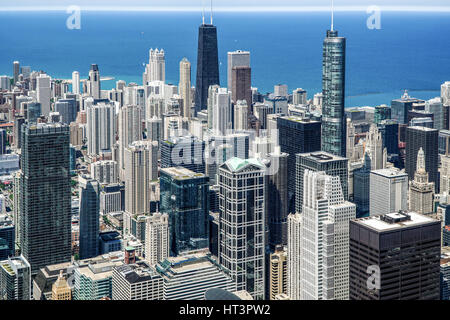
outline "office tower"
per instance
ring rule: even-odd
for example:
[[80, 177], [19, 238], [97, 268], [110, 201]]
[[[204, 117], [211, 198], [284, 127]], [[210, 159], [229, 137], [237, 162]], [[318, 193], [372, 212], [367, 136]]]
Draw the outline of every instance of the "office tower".
[[425, 154], [425, 170], [429, 175], [429, 182], [434, 182], [436, 192], [439, 192], [438, 168], [439, 157], [438, 154], [438, 130], [424, 127], [406, 127], [406, 157], [405, 170], [408, 175], [410, 180], [414, 180], [414, 174], [417, 167], [417, 155], [420, 148], [422, 148]]
[[356, 218], [356, 206], [352, 203], [345, 201], [339, 176], [331, 176], [323, 172], [316, 172], [309, 170], [304, 171], [304, 197], [302, 214], [300, 256], [300, 276], [301, 282], [300, 287], [302, 300], [348, 300], [349, 262], [349, 220]]
[[56, 281], [53, 285], [52, 288], [52, 295], [51, 300], [71, 300], [71, 289], [68, 283], [63, 274], [63, 271], [61, 270], [57, 280]]
[[21, 148], [22, 130], [22, 126], [25, 122], [25, 121], [24, 117], [20, 116], [15, 116], [14, 120], [13, 139], [14, 137], [13, 142], [14, 146], [16, 149], [20, 149]]
[[134, 264], [117, 266], [113, 268], [112, 283], [112, 300], [120, 300], [124, 301], [135, 300], [164, 300], [164, 290], [163, 279], [146, 261], [140, 261]]
[[296, 213], [294, 214], [289, 214], [288, 219], [288, 243], [287, 247], [288, 281], [288, 285], [287, 294], [291, 300], [300, 300], [300, 277], [301, 237], [301, 213]]
[[284, 84], [278, 84], [274, 86], [274, 96], [279, 97], [287, 97], [288, 95], [288, 86]]
[[208, 118], [209, 116], [209, 111], [211, 111], [212, 122], [212, 126], [211, 128], [215, 134], [221, 134], [226, 135], [228, 130], [232, 129], [232, 122], [231, 99], [231, 93], [225, 88], [216, 87], [212, 87], [211, 89], [215, 88], [217, 90], [210, 90], [210, 104], [208, 104]]
[[247, 130], [248, 126], [248, 118], [249, 108], [246, 102], [241, 100], [238, 100], [234, 109], [234, 129], [237, 130]]
[[143, 84], [144, 86], [153, 81], [160, 81], [165, 82], [165, 54], [163, 49], [160, 50], [156, 48], [154, 51], [152, 47], [149, 52], [149, 64], [146, 65], [145, 71], [143, 75]]
[[210, 289], [222, 289], [231, 292], [235, 291], [236, 286], [230, 276], [223, 270], [221, 266], [206, 253], [199, 252], [177, 257], [171, 257], [162, 261], [156, 266], [156, 270], [163, 279], [164, 287], [164, 295], [163, 300], [201, 300], [205, 299], [205, 293]]
[[370, 216], [392, 213], [393, 212], [397, 212], [401, 210], [407, 210], [408, 206], [407, 201], [408, 179], [407, 174], [396, 168], [388, 168], [372, 171], [370, 174]]
[[0, 155], [6, 154], [7, 134], [7, 131], [4, 129], [0, 129]]
[[358, 219], [350, 222], [350, 300], [439, 300], [439, 276], [441, 231], [440, 222], [429, 217], [412, 212], [400, 212]]
[[145, 251], [145, 260], [152, 266], [156, 265], [158, 262], [163, 260], [169, 257], [169, 218], [167, 214], [154, 213], [151, 217], [148, 217], [146, 222]]
[[54, 103], [54, 111], [59, 113], [61, 117], [61, 122], [66, 124], [70, 124], [70, 123], [75, 121], [76, 120], [77, 112], [77, 103], [75, 99], [61, 99]]
[[255, 103], [253, 106], [253, 112], [254, 116], [258, 119], [261, 125], [261, 129], [267, 129], [268, 127], [267, 122], [267, 118], [270, 112], [270, 107], [267, 105], [260, 103]]
[[0, 262], [0, 300], [31, 300], [31, 268], [29, 263], [22, 255], [17, 257], [11, 257], [6, 260]]
[[[301, 153], [320, 151], [321, 145], [321, 123], [318, 121], [314, 121], [300, 118], [300, 117], [286, 117], [277, 117], [276, 119], [278, 134], [278, 139], [281, 151], [288, 154], [288, 172], [295, 173], [296, 161], [296, 154]], [[294, 205], [295, 183], [295, 179], [288, 179], [288, 185], [290, 196], [290, 212], [293, 212]]]
[[442, 104], [445, 106], [450, 106], [450, 81], [447, 81], [441, 85], [441, 96]]
[[124, 211], [125, 207], [125, 187], [120, 184], [111, 184], [109, 185], [101, 185], [100, 200], [100, 212], [104, 215], [111, 212], [115, 212]]
[[247, 66], [236, 66], [232, 68], [232, 87], [231, 85], [232, 99], [233, 103], [235, 103], [239, 100], [243, 100], [246, 101], [247, 105], [251, 107], [252, 103], [251, 78], [251, 68]]
[[414, 180], [409, 181], [409, 210], [416, 212], [420, 214], [431, 214], [434, 210], [434, 183], [428, 181], [428, 174], [425, 170], [425, 157], [424, 152], [422, 148], [420, 148], [417, 157], [417, 168], [414, 176]]
[[78, 177], [79, 185], [80, 209], [80, 220], [79, 224], [80, 228], [80, 234], [79, 241], [80, 245], [79, 254], [80, 259], [86, 259], [97, 256], [99, 254], [98, 245], [98, 241], [100, 224], [99, 219], [100, 204], [99, 200], [100, 192], [99, 182], [85, 175]]
[[269, 237], [268, 242], [271, 248], [274, 248], [278, 245], [287, 245], [287, 220], [289, 211], [288, 192], [288, 188], [287, 184], [288, 180], [288, 153], [280, 153], [280, 148], [276, 147], [274, 152], [269, 154], [270, 164], [267, 187], [267, 192], [266, 219], [269, 232]]
[[183, 167], [161, 168], [160, 187], [160, 212], [168, 214], [169, 218], [170, 237], [169, 242], [171, 256], [176, 256], [183, 252], [189, 251], [208, 247], [208, 227], [209, 197], [209, 190], [208, 177], [203, 174], [194, 172]]
[[[441, 248], [440, 271], [440, 300], [450, 300], [450, 254], [449, 249], [448, 247], [445, 247]], [[450, 228], [446, 227], [443, 232], [448, 232], [447, 228], [450, 229]]]
[[98, 300], [104, 298], [112, 299], [112, 279], [114, 267], [122, 266], [124, 262], [123, 255], [118, 257], [117, 252], [113, 254], [100, 256], [89, 259], [76, 261], [74, 264], [73, 282], [74, 280], [73, 295], [73, 300]]
[[[99, 236], [99, 250], [102, 255], [106, 254], [111, 252], [122, 251], [122, 239], [120, 233], [116, 231], [107, 231], [105, 232], [101, 232]], [[120, 216], [120, 213], [117, 214]]]
[[388, 120], [391, 119], [391, 109], [389, 106], [385, 105], [380, 105], [375, 107], [374, 116], [374, 123], [378, 125], [384, 120]]
[[7, 76], [0, 76], [0, 90], [7, 90], [9, 91], [11, 86], [10, 82], [10, 78]]
[[88, 94], [95, 99], [101, 99], [101, 83], [99, 69], [97, 64], [92, 64], [89, 72], [88, 83]]
[[80, 87], [80, 76], [78, 71], [74, 71], [72, 74], [72, 93], [77, 94], [81, 94]]
[[48, 75], [44, 74], [40, 74], [36, 79], [36, 88], [37, 100], [41, 105], [41, 111], [42, 115], [47, 116], [48, 116], [51, 111], [51, 105], [50, 101], [51, 97], [51, 79]]
[[269, 279], [269, 300], [275, 300], [275, 297], [280, 294], [287, 294], [288, 280], [287, 254], [287, 250], [282, 247], [277, 247], [274, 253], [270, 254]]
[[[303, 207], [304, 191], [304, 173], [306, 169], [317, 172], [324, 171], [327, 175], [334, 176], [339, 176], [343, 194], [344, 200], [348, 200], [348, 159], [337, 156], [324, 152], [316, 152], [310, 153], [296, 154], [295, 184], [295, 212], [301, 212]], [[292, 173], [292, 170], [288, 171]]]
[[180, 62], [180, 73], [179, 90], [181, 97], [183, 100], [183, 106], [181, 115], [186, 118], [191, 118], [191, 65], [187, 58], [183, 58]]
[[86, 127], [88, 154], [92, 156], [99, 155], [102, 150], [111, 150], [115, 142], [115, 109], [113, 104], [100, 103], [99, 104], [90, 106], [87, 107], [86, 117], [87, 122]]
[[[264, 175], [265, 167], [259, 160], [253, 159], [244, 160], [237, 158], [233, 158], [219, 166], [219, 182], [220, 192], [219, 196], [220, 202], [219, 262], [228, 273], [229, 271], [238, 291], [245, 290], [256, 300], [264, 299], [265, 289], [265, 261], [264, 257], [265, 237], [265, 208], [266, 204]], [[237, 205], [235, 199], [241, 199]]]
[[71, 199], [69, 145], [69, 126], [60, 124], [24, 124], [22, 132], [22, 145], [21, 168], [22, 172], [19, 191], [20, 201], [20, 245], [22, 254], [30, 264], [34, 275], [41, 268], [47, 265], [70, 261], [71, 257]]
[[433, 128], [439, 130], [440, 130], [444, 129], [444, 122], [443, 107], [443, 103], [441, 102], [441, 98], [437, 97], [438, 98], [431, 99], [426, 101], [425, 106], [425, 111], [429, 113], [433, 114]]
[[423, 100], [415, 99], [417, 98], [411, 98], [408, 94], [406, 90], [404, 94], [400, 99], [396, 99], [391, 101], [391, 118], [396, 121], [400, 124], [406, 124], [409, 122], [408, 119], [408, 112], [412, 110], [413, 110], [413, 106], [414, 104], [423, 102]]
[[371, 158], [371, 169], [376, 170], [383, 169], [384, 165], [383, 156], [383, 145], [382, 136], [376, 125], [372, 124], [368, 133], [367, 137], [367, 141], [366, 150], [368, 150]]
[[399, 154], [399, 128], [398, 123], [394, 120], [385, 120], [380, 123], [379, 128], [380, 133], [381, 132], [382, 137], [383, 147], [382, 145], [383, 151], [386, 147], [388, 154]]
[[358, 169], [354, 171], [353, 175], [354, 195], [354, 202], [357, 210], [356, 214], [358, 218], [365, 216], [369, 214], [370, 204], [370, 183], [371, 161], [370, 156], [366, 153], [364, 157], [364, 162], [363, 167]]
[[180, 166], [199, 173], [205, 173], [205, 163], [203, 158], [205, 150], [205, 142], [193, 136], [185, 136], [181, 137], [170, 137], [166, 140], [162, 141], [160, 149], [161, 151], [161, 168], [167, 168]]
[[445, 193], [450, 194], [450, 155], [442, 155], [441, 158], [440, 179], [440, 193], [443, 194]]
[[147, 136], [147, 140], [154, 141], [155, 141], [159, 144], [160, 144], [163, 137], [162, 123], [162, 119], [158, 118], [155, 116], [150, 119], [147, 119], [146, 122]]
[[323, 78], [322, 83], [323, 87], [322, 128], [322, 146], [321, 150], [342, 157], [346, 156], [346, 118], [344, 109], [345, 107], [345, 84], [346, 52], [346, 39], [343, 37], [338, 37], [338, 32], [332, 28], [328, 32], [323, 44]]
[[125, 163], [125, 210], [132, 215], [149, 213], [149, 184], [151, 180], [151, 152], [151, 142], [147, 141], [135, 141], [126, 148], [124, 157]]
[[307, 104], [307, 91], [301, 88], [298, 88], [293, 91], [293, 104], [296, 105], [303, 105]]
[[438, 151], [441, 156], [445, 155], [448, 153], [450, 153], [450, 131], [448, 130], [441, 130], [439, 131], [438, 142]]
[[97, 161], [91, 164], [91, 172], [92, 178], [96, 180], [101, 184], [111, 184], [116, 183], [118, 179], [117, 168], [117, 162], [110, 160], [104, 160], [102, 161]]
[[20, 69], [20, 65], [19, 61], [14, 61], [13, 64], [13, 81], [14, 81], [13, 85], [15, 86], [16, 84], [19, 80]]
[[211, 24], [207, 24], [203, 23], [199, 28], [197, 59], [197, 68], [195, 100], [195, 111], [196, 113], [207, 108], [208, 90], [211, 85], [220, 85], [218, 56], [217, 35], [217, 30], [215, 26]]
[[[250, 67], [250, 53], [249, 51], [245, 51], [237, 50], [238, 51], [228, 52], [227, 76], [227, 86], [228, 90], [233, 91], [232, 78], [232, 71], [234, 67]], [[246, 101], [250, 106], [251, 102]], [[238, 100], [233, 100], [236, 101]]]
[[124, 181], [125, 159], [125, 150], [132, 142], [142, 140], [142, 124], [143, 116], [141, 107], [134, 105], [128, 105], [121, 108], [119, 112], [118, 118], [119, 154], [119, 177]]
[[[15, 256], [15, 227], [12, 220], [5, 214], [0, 214], [0, 261], [5, 260], [9, 257]], [[4, 204], [1, 205], [4, 206]], [[6, 200], [1, 200], [4, 201]]]

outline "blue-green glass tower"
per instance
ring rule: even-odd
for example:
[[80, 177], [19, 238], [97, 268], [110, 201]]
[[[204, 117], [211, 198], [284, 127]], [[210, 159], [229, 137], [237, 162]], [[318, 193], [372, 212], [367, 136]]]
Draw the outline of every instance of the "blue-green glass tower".
[[345, 105], [345, 71], [346, 49], [346, 38], [338, 36], [338, 32], [332, 28], [327, 33], [323, 46], [323, 92], [322, 123], [322, 150], [338, 156], [345, 157], [346, 153], [346, 128]]

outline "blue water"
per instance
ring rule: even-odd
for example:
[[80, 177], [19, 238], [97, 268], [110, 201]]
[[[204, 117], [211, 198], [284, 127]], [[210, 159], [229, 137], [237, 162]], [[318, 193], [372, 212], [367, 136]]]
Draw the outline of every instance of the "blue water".
[[[201, 21], [199, 13], [140, 13], [82, 12], [81, 30], [70, 30], [66, 28], [67, 13], [63, 12], [2, 12], [0, 16], [0, 74], [12, 75], [12, 61], [19, 60], [22, 65], [29, 65], [34, 70], [43, 70], [56, 78], [70, 78], [73, 70], [78, 70], [86, 78], [91, 63], [98, 63], [102, 76], [113, 76], [115, 80], [102, 83], [103, 88], [113, 88], [117, 79], [141, 83], [144, 62], [148, 61], [148, 50], [152, 47], [164, 48], [166, 55], [166, 78], [169, 83], [178, 84], [179, 61], [186, 56], [192, 63], [192, 80], [195, 84], [195, 73], [198, 26]], [[382, 13], [382, 30], [369, 30], [366, 26], [367, 13], [336, 13], [335, 26], [341, 35], [347, 37], [347, 107], [367, 105], [389, 104], [392, 99], [400, 97], [405, 88], [416, 98], [428, 99], [440, 95], [440, 84], [450, 79], [450, 13]], [[325, 13], [216, 13], [214, 23], [218, 26], [219, 59], [222, 85], [226, 85], [226, 52], [238, 49], [251, 51], [252, 84], [264, 93], [273, 91], [273, 85], [280, 83], [288, 84], [290, 91], [298, 87], [306, 89], [310, 97], [321, 90], [322, 64], [322, 42], [329, 24], [329, 15]]]

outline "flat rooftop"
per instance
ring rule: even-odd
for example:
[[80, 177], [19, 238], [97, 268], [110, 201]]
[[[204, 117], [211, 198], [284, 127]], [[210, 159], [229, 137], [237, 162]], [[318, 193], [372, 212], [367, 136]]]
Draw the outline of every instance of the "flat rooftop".
[[424, 215], [419, 214], [415, 212], [406, 212], [404, 213], [400, 212], [398, 213], [392, 213], [384, 215], [371, 216], [365, 218], [357, 219], [356, 222], [362, 225], [381, 232], [386, 231], [399, 229], [416, 226], [429, 223], [435, 223], [439, 221]]
[[168, 174], [173, 178], [179, 180], [192, 179], [197, 178], [201, 178], [205, 177], [205, 174], [195, 172], [183, 167], [173, 167], [169, 168], [164, 168], [160, 170]]
[[371, 173], [389, 178], [396, 177], [401, 177], [408, 176], [407, 173], [396, 168], [384, 168], [386, 169], [373, 170]]
[[298, 155], [302, 156], [302, 157], [310, 159], [314, 161], [324, 163], [332, 161], [341, 160], [346, 160], [346, 158], [340, 157], [327, 152], [321, 151], [317, 151], [317, 152], [298, 154]]

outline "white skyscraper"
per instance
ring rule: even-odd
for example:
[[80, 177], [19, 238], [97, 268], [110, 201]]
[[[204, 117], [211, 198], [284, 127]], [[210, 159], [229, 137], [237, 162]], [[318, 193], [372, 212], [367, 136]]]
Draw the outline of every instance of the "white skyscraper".
[[211, 95], [212, 111], [212, 129], [215, 134], [226, 134], [228, 129], [231, 129], [231, 93], [225, 88], [214, 87], [217, 89], [215, 90], [210, 90]]
[[349, 220], [356, 218], [356, 208], [355, 204], [345, 201], [342, 190], [339, 176], [330, 176], [322, 172], [317, 172], [306, 169], [304, 175], [304, 196], [301, 226], [301, 240], [300, 257], [301, 300], [342, 300], [349, 299]]
[[100, 183], [103, 184], [109, 184], [116, 183], [118, 179], [117, 168], [117, 162], [110, 160], [105, 160], [103, 161], [97, 161], [91, 164], [91, 169], [92, 177]]
[[74, 71], [72, 74], [72, 93], [76, 94], [80, 94], [80, 76], [78, 71]]
[[96, 105], [88, 106], [86, 114], [87, 123], [86, 128], [87, 128], [88, 152], [89, 155], [99, 155], [102, 150], [107, 150], [111, 151], [115, 141], [115, 106], [111, 104], [100, 103]]
[[234, 109], [235, 118], [234, 121], [234, 129], [237, 130], [247, 130], [248, 126], [248, 106], [245, 100], [238, 100]]
[[129, 105], [122, 107], [119, 111], [118, 119], [119, 153], [119, 177], [123, 180], [123, 175], [125, 168], [124, 158], [125, 150], [132, 142], [142, 140], [142, 122], [143, 118], [142, 111], [143, 111], [141, 107], [134, 105]]
[[181, 115], [186, 118], [190, 118], [191, 112], [191, 65], [187, 58], [183, 58], [180, 62], [180, 75], [179, 88], [179, 92], [183, 101], [183, 106]]
[[441, 97], [443, 105], [450, 106], [450, 81], [448, 81], [441, 85]]
[[36, 81], [37, 95], [37, 101], [42, 104], [41, 105], [41, 114], [45, 116], [49, 116], [51, 109], [50, 99], [51, 97], [51, 79], [48, 75], [44, 74], [42, 74], [37, 77]]
[[156, 213], [149, 217], [148, 217], [146, 222], [145, 249], [145, 259], [151, 266], [155, 265], [159, 262], [169, 257], [169, 222], [167, 214]]
[[88, 88], [89, 92], [87, 93], [95, 99], [100, 99], [101, 97], [101, 86], [100, 75], [98, 65], [94, 64], [92, 64], [89, 73]]
[[298, 213], [294, 214], [290, 214], [288, 217], [288, 243], [287, 247], [288, 253], [287, 252], [288, 272], [288, 295], [291, 300], [301, 300], [300, 291], [301, 286], [300, 279], [300, 263], [301, 253], [300, 249], [301, 241], [301, 215]]
[[232, 91], [232, 71], [233, 67], [243, 66], [246, 67], [250, 67], [250, 52], [246, 51], [236, 50], [238, 51], [228, 52], [228, 57], [227, 82], [227, 86], [228, 90]]
[[404, 172], [401, 171], [396, 168], [386, 168], [388, 169], [383, 169], [371, 171], [370, 176], [370, 214], [371, 216], [383, 214], [387, 214], [400, 211], [401, 210], [408, 210], [407, 198], [408, 194], [408, 175]]
[[435, 129], [442, 130], [444, 127], [443, 105], [443, 104], [440, 97], [436, 97], [436, 98], [426, 101], [425, 106], [425, 111], [433, 114], [433, 128]]
[[366, 150], [368, 149], [371, 160], [371, 170], [376, 170], [383, 169], [384, 165], [383, 158], [383, 151], [382, 146], [383, 144], [381, 132], [380, 132], [375, 124], [372, 124], [369, 131], [367, 139], [367, 143]]
[[425, 170], [425, 156], [424, 152], [421, 147], [418, 152], [416, 170], [414, 177], [414, 180], [410, 181], [409, 186], [409, 210], [422, 214], [431, 214], [434, 210], [434, 190], [435, 190], [433, 182], [429, 182], [429, 178], [428, 174]]
[[165, 54], [163, 49], [160, 50], [156, 49], [150, 49], [149, 54], [149, 64], [146, 65], [145, 71], [143, 77], [143, 85], [145, 85], [149, 82], [156, 81], [160, 81], [165, 82]]

